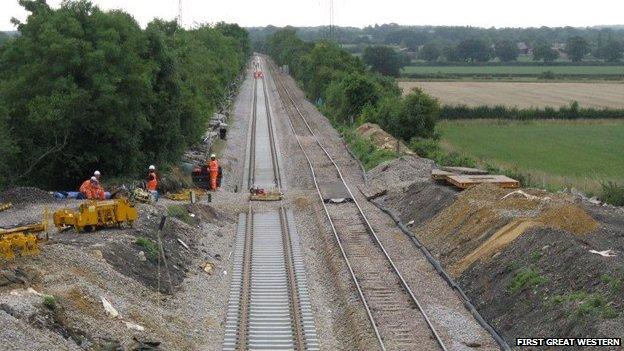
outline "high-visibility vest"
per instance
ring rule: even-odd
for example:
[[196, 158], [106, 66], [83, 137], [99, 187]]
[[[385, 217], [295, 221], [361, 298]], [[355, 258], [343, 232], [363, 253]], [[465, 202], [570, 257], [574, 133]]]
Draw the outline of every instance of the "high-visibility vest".
[[152, 191], [156, 191], [158, 182], [157, 181], [157, 176], [155, 172], [150, 172], [148, 176], [147, 187], [148, 190]]

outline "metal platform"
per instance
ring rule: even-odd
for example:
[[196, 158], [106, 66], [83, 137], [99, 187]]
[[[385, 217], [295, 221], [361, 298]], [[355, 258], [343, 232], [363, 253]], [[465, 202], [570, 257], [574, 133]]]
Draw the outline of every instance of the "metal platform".
[[347, 202], [354, 201], [345, 186], [343, 182], [338, 180], [339, 181], [325, 182], [319, 182], [318, 185], [323, 198], [323, 201], [327, 203], [332, 202]]

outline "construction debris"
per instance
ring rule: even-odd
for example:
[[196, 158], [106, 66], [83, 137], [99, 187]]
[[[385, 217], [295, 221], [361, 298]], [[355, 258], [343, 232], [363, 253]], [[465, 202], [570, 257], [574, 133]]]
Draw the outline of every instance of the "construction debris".
[[191, 189], [183, 189], [177, 192], [173, 193], [169, 193], [165, 195], [165, 197], [171, 200], [176, 201], [190, 201], [192, 197], [191, 193], [194, 193], [197, 199], [198, 198], [199, 199], [206, 196], [207, 192], [207, 190], [199, 188], [195, 188]]
[[0, 204], [0, 212], [7, 210], [13, 207], [13, 204], [9, 202], [10, 203], [4, 203]]
[[118, 312], [106, 298], [102, 297], [100, 297], [102, 303], [105, 311], [111, 318], [121, 318]]
[[602, 251], [590, 250], [588, 251], [591, 253], [597, 254], [604, 257], [613, 257], [617, 256], [615, 252], [612, 250], [610, 249]]
[[54, 224], [60, 230], [70, 227], [74, 227], [79, 232], [87, 228], [91, 229], [95, 229], [103, 227], [120, 226], [124, 223], [131, 225], [138, 217], [138, 213], [134, 205], [125, 199], [114, 199], [116, 200], [94, 201], [88, 201], [81, 204], [77, 211], [70, 209], [61, 209], [54, 213]]

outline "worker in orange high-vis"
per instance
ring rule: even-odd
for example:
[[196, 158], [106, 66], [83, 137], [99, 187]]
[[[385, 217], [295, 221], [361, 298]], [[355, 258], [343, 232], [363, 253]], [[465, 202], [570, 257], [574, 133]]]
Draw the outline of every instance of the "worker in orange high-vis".
[[91, 178], [83, 182], [79, 189], [79, 191], [84, 199], [95, 200], [105, 200], [105, 195], [104, 190], [99, 186], [99, 182], [95, 176], [92, 176]]
[[157, 176], [154, 165], [150, 165], [149, 167], [147, 181], [147, 185], [146, 183], [147, 190], [154, 191], [156, 191], [158, 183]]
[[216, 159], [216, 155], [212, 154], [210, 157], [211, 160], [209, 161], [208, 165], [210, 181], [210, 187], [212, 191], [216, 191], [217, 187], [217, 180], [219, 172], [219, 164], [217, 160]]

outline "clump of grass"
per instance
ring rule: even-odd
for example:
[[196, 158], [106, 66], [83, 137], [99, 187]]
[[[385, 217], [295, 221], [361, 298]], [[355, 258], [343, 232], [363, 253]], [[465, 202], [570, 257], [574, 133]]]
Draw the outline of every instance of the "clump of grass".
[[53, 311], [56, 309], [57, 305], [56, 297], [52, 295], [45, 295], [43, 301], [43, 306]]
[[384, 162], [397, 158], [397, 154], [391, 151], [378, 149], [374, 143], [370, 140], [362, 137], [352, 130], [348, 129], [342, 129], [342, 133], [350, 149], [360, 161], [366, 170], [369, 170]]
[[510, 283], [508, 287], [510, 294], [516, 294], [528, 288], [542, 284], [548, 281], [548, 279], [541, 276], [530, 268], [525, 268], [527, 269], [523, 269], [516, 274]]
[[542, 253], [538, 250], [534, 250], [531, 254], [531, 261], [535, 263], [535, 262], [539, 261], [542, 256]]
[[617, 206], [624, 206], [624, 185], [621, 185], [614, 182], [608, 182], [602, 184], [602, 193], [600, 197], [600, 200], [606, 203]]
[[143, 248], [144, 248], [146, 254], [150, 259], [154, 259], [156, 257], [157, 253], [157, 247], [155, 243], [150, 239], [145, 237], [139, 237], [134, 243]]
[[180, 205], [170, 205], [172, 206], [168, 206], [167, 210], [170, 217], [174, 217], [188, 224], [191, 224], [192, 220], [192, 218], [184, 207]]
[[[558, 304], [565, 302], [574, 302], [577, 306], [573, 313], [572, 313], [574, 317], [579, 318], [590, 316], [600, 316], [603, 318], [609, 319], [616, 318], [618, 315], [617, 311], [607, 303], [605, 297], [599, 294], [590, 294], [584, 291], [579, 291], [564, 295], [556, 295], [553, 300], [553, 303]], [[601, 280], [606, 276], [602, 275]]]

